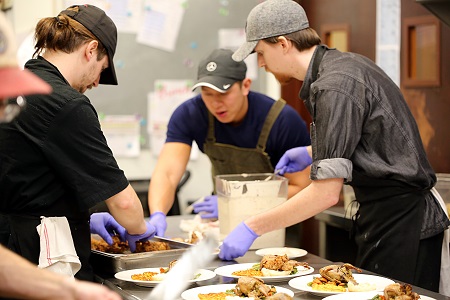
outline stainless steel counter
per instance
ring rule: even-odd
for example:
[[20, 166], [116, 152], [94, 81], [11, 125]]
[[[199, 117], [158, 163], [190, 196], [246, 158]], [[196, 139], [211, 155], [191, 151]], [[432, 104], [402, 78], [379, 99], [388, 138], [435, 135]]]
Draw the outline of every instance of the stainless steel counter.
[[[116, 279], [111, 275], [105, 275], [98, 272], [96, 278], [100, 282], [119, 293], [124, 299], [136, 300], [145, 299], [150, 299], [149, 296], [153, 288], [140, 287], [130, 282], [126, 282]], [[221, 261], [218, 257], [205, 269], [213, 270], [220, 266], [237, 263], [241, 263], [256, 262], [260, 261], [261, 257], [256, 255], [254, 251], [249, 251], [244, 257], [236, 259], [235, 261]], [[182, 237], [183, 235], [179, 228], [180, 220], [184, 218], [192, 218], [189, 216], [170, 216], [168, 219], [168, 225], [167, 236], [176, 237]], [[312, 254], [307, 254], [306, 256], [296, 259], [300, 261], [305, 261], [317, 271], [322, 267], [331, 264], [332, 262]], [[287, 288], [291, 290], [295, 293], [294, 299], [299, 300], [317, 300], [323, 298], [306, 292], [296, 290], [288, 285], [288, 281], [274, 284], [275, 285]], [[236, 279], [225, 277], [217, 276], [212, 279], [189, 286], [188, 289], [198, 286], [227, 283], [236, 283]], [[414, 286], [414, 290], [420, 294], [428, 296], [438, 300], [450, 299], [450, 298]], [[364, 272], [368, 274], [372, 274], [374, 273]], [[187, 236], [185, 232], [183, 236]], [[144, 268], [147, 266], [141, 266]]]

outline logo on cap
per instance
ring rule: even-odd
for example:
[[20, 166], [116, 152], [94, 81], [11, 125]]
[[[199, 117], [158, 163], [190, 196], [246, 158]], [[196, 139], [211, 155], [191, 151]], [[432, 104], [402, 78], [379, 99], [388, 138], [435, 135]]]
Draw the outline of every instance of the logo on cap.
[[232, 84], [225, 84], [227, 85], [223, 85], [223, 89], [225, 90], [229, 88], [231, 85]]
[[212, 72], [216, 70], [217, 66], [218, 65], [214, 62], [209, 62], [206, 67], [206, 69], [210, 72]]

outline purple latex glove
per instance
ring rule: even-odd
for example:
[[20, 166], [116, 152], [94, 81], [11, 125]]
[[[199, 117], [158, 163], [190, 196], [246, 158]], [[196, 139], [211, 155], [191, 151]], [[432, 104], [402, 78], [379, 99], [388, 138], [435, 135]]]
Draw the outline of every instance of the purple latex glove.
[[90, 229], [91, 233], [97, 234], [101, 236], [109, 245], [113, 244], [112, 236], [118, 234], [121, 240], [124, 241], [125, 239], [125, 234], [126, 230], [115, 220], [111, 214], [104, 212], [102, 213], [95, 213], [91, 215], [90, 220]]
[[285, 153], [281, 158], [277, 164], [275, 168], [276, 173], [280, 175], [284, 175], [286, 173], [292, 173], [302, 171], [312, 163], [312, 159], [309, 154], [306, 147], [296, 147], [298, 148], [293, 148], [285, 152]]
[[152, 224], [156, 229], [156, 235], [162, 237], [164, 237], [165, 232], [167, 228], [167, 225], [166, 216], [163, 212], [157, 211], [150, 215], [150, 224]]
[[210, 196], [206, 196], [202, 202], [197, 203], [193, 205], [193, 211], [196, 213], [204, 212], [205, 213], [201, 214], [201, 218], [206, 219], [218, 218], [218, 204], [217, 195], [212, 195]]
[[223, 260], [233, 260], [233, 259], [244, 255], [249, 249], [252, 244], [258, 236], [258, 235], [243, 222], [241, 222], [225, 239], [220, 247], [219, 258]]
[[135, 252], [136, 248], [136, 242], [139, 241], [146, 241], [150, 239], [155, 235], [156, 229], [153, 225], [148, 222], [145, 222], [147, 227], [147, 229], [144, 234], [133, 235], [126, 232], [125, 237], [125, 238], [128, 242], [131, 252]]

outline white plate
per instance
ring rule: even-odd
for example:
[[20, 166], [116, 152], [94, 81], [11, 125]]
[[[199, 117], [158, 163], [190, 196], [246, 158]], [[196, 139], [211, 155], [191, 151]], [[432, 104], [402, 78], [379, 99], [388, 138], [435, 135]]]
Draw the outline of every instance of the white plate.
[[[241, 264], [233, 264], [220, 267], [215, 269], [214, 272], [218, 275], [234, 278], [239, 278], [243, 276], [232, 275], [233, 272], [238, 271], [250, 269], [254, 265], [258, 263], [243, 263]], [[262, 279], [265, 283], [274, 282], [286, 281], [293, 278], [304, 275], [314, 272], [314, 268], [310, 267], [307, 269], [302, 270], [302, 266], [297, 266], [298, 272], [292, 275], [278, 276], [254, 276], [254, 277]]]
[[[198, 287], [189, 289], [185, 291], [181, 294], [182, 299], [187, 300], [198, 300], [198, 294], [215, 293], [226, 292], [224, 291], [229, 290], [235, 288], [236, 284], [219, 284], [215, 285], [211, 285]], [[275, 286], [277, 293], [284, 293], [292, 297], [294, 297], [294, 292], [286, 288]]]
[[[349, 293], [344, 293], [328, 296], [322, 299], [325, 300], [368, 300], [372, 299], [375, 295], [383, 295], [383, 293], [377, 292], [364, 292], [356, 293], [353, 292]], [[432, 298], [422, 295], [420, 295], [420, 300], [434, 300], [436, 299]]]
[[307, 255], [308, 251], [299, 248], [281, 247], [278, 247], [274, 248], [264, 248], [258, 250], [254, 253], [260, 256], [269, 255], [287, 255], [289, 259], [300, 257]]
[[[339, 294], [348, 293], [346, 292], [328, 291], [324, 291], [314, 290], [307, 284], [312, 281], [314, 277], [322, 277], [318, 274], [312, 274], [310, 275], [304, 276], [292, 279], [288, 283], [291, 287], [317, 295], [321, 296], [328, 295]], [[376, 291], [383, 291], [386, 286], [394, 283], [394, 281], [384, 277], [374, 275], [362, 274], [353, 274], [353, 276], [358, 283], [368, 283], [376, 285]], [[349, 294], [358, 294], [363, 292], [352, 292]]]
[[[141, 274], [145, 272], [160, 272], [160, 268], [144, 268], [140, 269], [135, 269], [123, 271], [119, 272], [115, 274], [115, 278], [126, 281], [132, 282], [139, 286], [148, 287], [154, 287], [162, 281], [153, 281], [135, 280], [131, 278], [132, 275], [137, 274]], [[197, 273], [201, 275], [195, 279], [189, 280], [188, 282], [192, 283], [207, 280], [215, 277], [217, 275], [212, 271], [204, 269], [200, 269], [192, 276], [194, 277]]]

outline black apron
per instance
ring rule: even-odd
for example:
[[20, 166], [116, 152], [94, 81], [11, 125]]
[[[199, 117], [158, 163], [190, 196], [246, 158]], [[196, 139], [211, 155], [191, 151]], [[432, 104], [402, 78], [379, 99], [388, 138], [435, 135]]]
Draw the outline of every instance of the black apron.
[[210, 159], [212, 166], [212, 176], [215, 187], [214, 175], [218, 175], [248, 173], [271, 173], [275, 170], [270, 161], [270, 157], [265, 151], [267, 140], [273, 125], [286, 103], [283, 99], [274, 102], [267, 116], [259, 137], [256, 148], [242, 148], [228, 144], [216, 143], [214, 128], [214, 119], [213, 114], [209, 113], [208, 135], [204, 144], [204, 152]]
[[[355, 192], [356, 199], [360, 205], [359, 210], [353, 218], [354, 222], [352, 233], [358, 248], [356, 263], [358, 267], [406, 282], [410, 283], [414, 282], [414, 277], [420, 240], [420, 232], [423, 218], [425, 203], [425, 195], [431, 191], [424, 191], [416, 190], [401, 182], [385, 179], [364, 178], [354, 172], [351, 184]], [[312, 70], [312, 82], [317, 81], [319, 66], [326, 51], [326, 46], [319, 45], [313, 61]], [[315, 161], [315, 150], [317, 146], [317, 135], [315, 126], [316, 114], [316, 109], [314, 104], [311, 113], [313, 120], [310, 127], [313, 155]]]
[[414, 190], [393, 180], [380, 180], [364, 178], [354, 178], [352, 184], [356, 198], [360, 205], [356, 215], [353, 230], [355, 241], [358, 247], [356, 264], [362, 268], [386, 276], [410, 283], [414, 283], [420, 240], [421, 227], [425, 208], [425, 194], [431, 191]]

